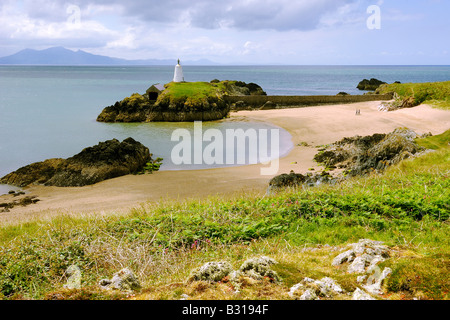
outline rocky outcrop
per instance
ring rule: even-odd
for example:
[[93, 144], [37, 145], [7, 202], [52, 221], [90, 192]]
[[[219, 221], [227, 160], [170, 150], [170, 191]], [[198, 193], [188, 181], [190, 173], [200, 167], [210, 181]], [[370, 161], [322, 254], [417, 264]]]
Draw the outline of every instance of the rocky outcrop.
[[221, 261], [219, 262], [209, 262], [196, 269], [192, 271], [189, 277], [188, 281], [207, 281], [216, 282], [220, 281], [227, 276], [231, 271], [232, 273], [232, 268], [231, 264], [225, 261]]
[[11, 201], [5, 200], [8, 202], [4, 202], [0, 203], [0, 213], [5, 212], [10, 212], [10, 209], [12, 209], [17, 206], [21, 206], [24, 207], [33, 204], [35, 204], [41, 200], [36, 197], [38, 196], [28, 196], [24, 194], [26, 193], [20, 192], [16, 193], [10, 194], [6, 197], [13, 197], [15, 198]]
[[328, 172], [324, 171], [322, 173], [316, 174], [308, 173], [305, 175], [291, 171], [289, 174], [282, 174], [271, 179], [269, 183], [268, 193], [275, 192], [282, 189], [287, 188], [296, 188], [302, 186], [306, 186], [310, 187], [325, 183], [334, 183], [338, 180], [332, 177]]
[[374, 78], [372, 78], [369, 80], [365, 79], [360, 82], [357, 86], [357, 89], [361, 90], [372, 91], [373, 91], [377, 89], [383, 84], [385, 84], [387, 83]]
[[390, 252], [387, 246], [383, 245], [383, 243], [379, 241], [375, 241], [366, 239], [363, 239], [356, 243], [349, 245], [350, 249], [340, 254], [333, 259], [332, 266], [338, 266], [344, 263], [348, 263], [347, 273], [364, 273], [372, 268], [377, 264], [383, 261], [390, 256]]
[[277, 273], [271, 269], [271, 266], [278, 263], [274, 260], [265, 256], [261, 256], [263, 257], [252, 258], [245, 261], [241, 266], [238, 271], [238, 275], [252, 278], [256, 280], [261, 280], [266, 277], [273, 281], [277, 281], [282, 280]]
[[139, 281], [133, 272], [129, 268], [125, 268], [114, 274], [111, 279], [104, 279], [100, 280], [99, 285], [102, 289], [111, 290], [116, 290], [128, 292], [140, 290], [142, 287]]
[[243, 281], [246, 282], [250, 281], [253, 282], [257, 282], [266, 279], [271, 282], [281, 281], [281, 277], [277, 274], [278, 273], [270, 268], [273, 265], [278, 263], [274, 260], [266, 256], [262, 256], [249, 259], [243, 262], [239, 269], [233, 270], [231, 264], [225, 261], [215, 262], [209, 262], [192, 271], [188, 279], [189, 282], [196, 281], [200, 281], [217, 282], [222, 281], [226, 282], [229, 281], [235, 290], [235, 293], [239, 293]]
[[325, 166], [336, 166], [340, 168], [345, 168], [347, 173], [352, 176], [383, 170], [387, 167], [398, 163], [403, 160], [413, 156], [424, 149], [415, 143], [414, 139], [420, 136], [416, 132], [406, 128], [399, 128], [388, 134], [375, 134], [371, 136], [364, 136], [366, 137], [357, 136], [349, 138], [345, 138], [338, 142], [332, 144], [321, 150], [314, 158], [315, 161]]
[[[102, 122], [123, 122], [127, 123], [134, 122], [181, 122], [204, 121], [210, 121], [222, 119], [228, 115], [230, 108], [228, 104], [223, 100], [216, 97], [210, 97], [197, 102], [193, 105], [185, 105], [186, 101], [178, 101], [175, 103], [165, 100], [153, 102], [148, 100], [143, 96], [139, 96], [135, 99], [125, 99], [111, 106], [104, 108], [102, 112], [97, 116], [97, 121]], [[139, 94], [133, 94], [134, 97]]]
[[371, 295], [364, 291], [359, 288], [357, 288], [354, 292], [352, 296], [352, 300], [377, 300], [371, 296]]
[[11, 173], [0, 179], [0, 183], [23, 187], [32, 184], [43, 184], [47, 186], [55, 186], [62, 187], [91, 185], [101, 181], [129, 174], [137, 173], [143, 169], [152, 159], [148, 148], [131, 138], [127, 138], [122, 143], [115, 139], [102, 142], [95, 146], [86, 148], [78, 154], [68, 159], [51, 159], [29, 165], [21, 168], [16, 171]]
[[381, 111], [386, 112], [393, 111], [406, 108], [410, 108], [414, 107], [418, 105], [418, 103], [416, 102], [414, 97], [408, 97], [404, 99], [402, 99], [397, 95], [399, 94], [394, 93], [394, 100], [389, 102], [383, 102], [379, 105], [378, 110]]
[[361, 239], [359, 242], [348, 245], [346, 249], [348, 249], [334, 258], [332, 262], [332, 266], [338, 267], [344, 264], [347, 264], [347, 273], [365, 274], [357, 277], [357, 282], [362, 283], [367, 279], [366, 283], [361, 286], [368, 292], [366, 292], [358, 288], [353, 295], [353, 300], [371, 300], [373, 299], [368, 293], [375, 295], [379, 295], [383, 294], [382, 285], [385, 279], [392, 273], [391, 269], [387, 267], [382, 270], [377, 265], [387, 259], [391, 256], [391, 250], [380, 241], [376, 241], [367, 239]]
[[[238, 96], [257, 95], [267, 95], [265, 91], [257, 84], [253, 83], [247, 83], [240, 81], [226, 81], [222, 82], [225, 84], [227, 94], [230, 95]], [[212, 80], [211, 83], [215, 83]]]
[[141, 95], [137, 93], [103, 109], [96, 119], [100, 122], [183, 122], [220, 120], [227, 116], [230, 111], [230, 103], [223, 99], [224, 95], [243, 96], [267, 95], [260, 86], [254, 83], [247, 83], [239, 81], [224, 81], [214, 80], [209, 83], [204, 82], [196, 83], [183, 83], [182, 86], [187, 86], [190, 88], [181, 88], [180, 90], [172, 83], [166, 85], [166, 89], [161, 92], [156, 100], [150, 100], [147, 94]]
[[267, 194], [275, 193], [286, 188], [313, 187], [322, 184], [336, 184], [349, 177], [371, 173], [375, 171], [381, 171], [389, 166], [394, 165], [405, 159], [415, 156], [425, 150], [414, 142], [416, 138], [431, 135], [427, 134], [421, 136], [407, 128], [399, 128], [388, 134], [376, 134], [364, 137], [358, 136], [346, 138], [320, 149], [318, 153], [314, 156], [314, 160], [319, 164], [327, 168], [326, 170], [333, 170], [337, 168], [344, 169], [343, 174], [337, 174], [331, 175], [326, 171], [316, 174], [308, 173], [306, 174], [296, 173], [292, 171], [288, 174], [283, 174], [276, 176], [270, 180]]
[[306, 277], [299, 283], [291, 287], [288, 294], [290, 297], [297, 298], [300, 300], [320, 300], [320, 298], [333, 298], [340, 294], [344, 294], [346, 292], [341, 287], [333, 278], [325, 277], [320, 280], [316, 280]]

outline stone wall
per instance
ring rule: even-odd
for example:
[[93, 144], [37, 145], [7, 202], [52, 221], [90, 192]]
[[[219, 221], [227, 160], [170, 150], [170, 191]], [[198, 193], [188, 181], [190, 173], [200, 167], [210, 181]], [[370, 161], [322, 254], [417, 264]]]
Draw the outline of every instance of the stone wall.
[[[299, 106], [308, 106], [332, 104], [336, 104], [353, 103], [371, 101], [377, 101], [392, 100], [392, 94], [378, 95], [374, 94], [372, 95], [348, 95], [342, 96], [338, 95], [334, 96], [280, 96], [282, 95], [274, 96], [224, 96], [225, 100], [230, 103], [235, 103], [242, 101], [246, 107], [259, 108], [266, 104], [269, 101], [280, 107]], [[238, 106], [237, 109], [241, 109]]]

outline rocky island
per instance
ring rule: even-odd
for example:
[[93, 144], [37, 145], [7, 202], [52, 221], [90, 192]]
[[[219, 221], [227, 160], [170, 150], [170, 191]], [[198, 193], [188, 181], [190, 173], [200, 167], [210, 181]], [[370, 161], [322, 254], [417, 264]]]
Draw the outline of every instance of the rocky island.
[[230, 96], [267, 95], [260, 86], [254, 83], [247, 83], [239, 81], [225, 81], [213, 80], [210, 82], [171, 82], [165, 85], [156, 85], [152, 86], [143, 94], [135, 93], [131, 96], [110, 106], [105, 108], [97, 118], [98, 122], [156, 122], [160, 121], [171, 122], [207, 121], [220, 120], [227, 116], [230, 110], [230, 103], [224, 99], [224, 96]]
[[382, 85], [387, 83], [374, 78], [369, 79], [371, 80], [364, 79], [358, 84], [357, 89], [362, 90], [369, 91], [373, 91], [379, 88]]

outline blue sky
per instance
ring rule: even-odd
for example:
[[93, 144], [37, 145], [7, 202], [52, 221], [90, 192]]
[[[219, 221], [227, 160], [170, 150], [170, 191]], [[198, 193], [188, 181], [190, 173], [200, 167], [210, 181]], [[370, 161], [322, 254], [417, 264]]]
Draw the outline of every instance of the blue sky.
[[[223, 1], [201, 0], [167, 0], [163, 1], [143, 0], [75, 0], [59, 1], [37, 0], [2, 0], [0, 4], [0, 56], [5, 56], [26, 48], [43, 49], [54, 46], [61, 46], [76, 50], [80, 49], [93, 53], [128, 59], [177, 59], [188, 60], [207, 59], [226, 64], [236, 64], [359, 65], [407, 64], [432, 65], [450, 65], [450, 25], [448, 21], [450, 13], [450, 1], [446, 0], [284, 0], [231, 0]], [[368, 21], [379, 23], [374, 30], [368, 27]], [[374, 11], [367, 10], [371, 5], [379, 9], [379, 15]]]

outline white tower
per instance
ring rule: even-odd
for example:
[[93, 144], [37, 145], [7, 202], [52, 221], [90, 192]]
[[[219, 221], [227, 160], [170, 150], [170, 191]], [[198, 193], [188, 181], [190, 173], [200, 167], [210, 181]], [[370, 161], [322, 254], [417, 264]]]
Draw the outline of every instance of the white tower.
[[183, 72], [182, 68], [180, 64], [180, 60], [178, 58], [178, 63], [175, 67], [173, 82], [184, 82], [184, 79]]

